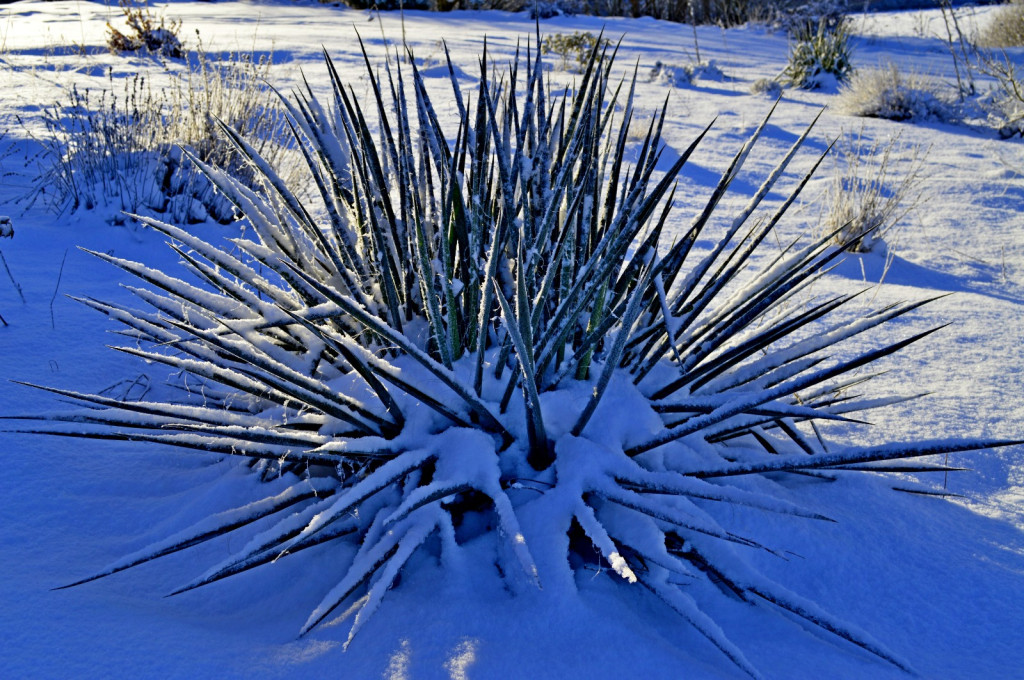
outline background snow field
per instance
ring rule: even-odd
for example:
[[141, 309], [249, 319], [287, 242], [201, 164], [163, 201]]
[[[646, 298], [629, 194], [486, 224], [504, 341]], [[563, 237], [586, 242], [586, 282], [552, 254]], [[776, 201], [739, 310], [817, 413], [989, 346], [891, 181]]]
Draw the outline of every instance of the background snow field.
[[[581, 598], [521, 587], [513, 596], [496, 572], [466, 569], [459, 578], [420, 554], [346, 652], [342, 650], [352, 618], [341, 617], [300, 638], [296, 634], [332, 584], [315, 575], [331, 570], [338, 553], [319, 549], [170, 598], [162, 596], [239, 550], [253, 532], [223, 538], [79, 587], [54, 591], [212, 514], [247, 502], [267, 491], [243, 464], [153, 446], [5, 433], [0, 445], [0, 678], [129, 677], [206, 678], [737, 678], [744, 673], [655, 597], [641, 597], [605, 573], [579, 585]], [[962, 437], [1018, 439], [1024, 435], [1024, 142], [1002, 138], [983, 120], [897, 122], [848, 116], [827, 108], [794, 164], [798, 176], [835, 137], [922, 148], [920, 201], [877, 249], [850, 256], [814, 286], [813, 293], [842, 294], [870, 288], [854, 305], [877, 306], [953, 293], [881, 327], [876, 340], [890, 342], [945, 323], [949, 327], [883, 361], [872, 395], [928, 393], [919, 399], [867, 413], [871, 427], [836, 422], [827, 433], [855, 444]], [[1024, 674], [1024, 468], [1019, 447], [950, 455], [947, 462], [967, 471], [889, 480], [851, 478], [807, 492], [798, 483], [779, 488], [781, 497], [837, 522], [810, 522], [737, 507], [731, 525], [771, 539], [774, 550], [750, 557], [762, 573], [884, 644], [925, 678], [1015, 678]], [[26, 203], [40, 169], [43, 111], [77, 90], [122, 89], [137, 72], [158, 89], [167, 79], [164, 63], [150, 56], [112, 56], [105, 49], [105, 23], [120, 21], [120, 10], [99, 2], [27, 2], [0, 5], [0, 216], [0, 254], [0, 416], [54, 412], [66, 407], [54, 396], [11, 381], [130, 396], [161, 387], [169, 369], [108, 350], [114, 324], [64, 295], [127, 301], [128, 275], [79, 250], [79, 246], [175, 273], [177, 257], [158, 232], [118, 219], [118, 204], [55, 213], [43, 196]], [[529, 16], [495, 11], [373, 14], [308, 2], [169, 2], [165, 15], [182, 20], [182, 37], [215, 58], [239, 51], [274, 56], [268, 80], [284, 93], [307, 79], [319, 95], [330, 93], [321, 50], [325, 48], [359, 96], [370, 94], [356, 31], [377, 63], [405, 35], [431, 88], [446, 92], [445, 41], [466, 92], [473, 88], [482, 46], [500, 64], [536, 34]], [[541, 35], [588, 31], [622, 41], [615, 68], [625, 74], [637, 66], [636, 108], [649, 119], [670, 95], [661, 169], [665, 171], [712, 119], [718, 119], [684, 170], [664, 243], [683, 233], [728, 163], [774, 103], [750, 85], [783, 72], [789, 47], [785, 34], [760, 27], [697, 27], [701, 58], [717, 66], [687, 83], [663, 74], [695, 62], [691, 28], [655, 20], [562, 16], [540, 22]], [[903, 671], [798, 619], [723, 598], [715, 602], [714, 620], [767, 678], [901, 678]], [[950, 84], [956, 78], [938, 9], [852, 15], [853, 67], [897, 66]], [[787, 89], [729, 200], [741, 207], [789, 146], [838, 92]], [[819, 236], [834, 167], [828, 159], [778, 229], [778, 247], [802, 235]], [[211, 243], [237, 235], [238, 227], [209, 221], [187, 227]], [[628, 426], [634, 413], [622, 403], [602, 414], [609, 431]], [[896, 492], [889, 487], [922, 485], [958, 495], [948, 499]], [[985, 25], [992, 8], [962, 10], [967, 29]], [[568, 84], [574, 79], [551, 55], [552, 80]], [[437, 95], [438, 115], [454, 117], [456, 102]], [[911, 165], [909, 152], [893, 159], [896, 173]], [[1021, 65], [1024, 51], [1008, 52]]]

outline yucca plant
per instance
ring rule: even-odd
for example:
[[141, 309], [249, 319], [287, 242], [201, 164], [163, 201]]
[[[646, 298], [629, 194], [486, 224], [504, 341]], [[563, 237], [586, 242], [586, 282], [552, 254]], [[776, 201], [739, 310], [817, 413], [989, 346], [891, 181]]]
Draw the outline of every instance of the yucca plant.
[[[50, 415], [36, 433], [168, 444], [189, 452], [242, 456], [289, 485], [111, 565], [81, 584], [257, 523], [260, 530], [239, 553], [174, 591], [189, 590], [334, 540], [356, 547], [350, 563], [314, 577], [334, 586], [300, 629], [305, 635], [345, 603], [362, 602], [349, 634], [350, 642], [417, 551], [427, 551], [453, 569], [486, 547], [492, 557], [470, 569], [499, 569], [504, 578], [541, 585], [554, 595], [574, 591], [574, 575], [595, 566], [665, 602], [750, 676], [759, 675], [698, 602], [711, 592], [784, 609], [902, 668], [907, 665], [874, 640], [756, 572], [743, 553], [773, 548], [730, 529], [731, 509], [739, 505], [810, 521], [826, 519], [741, 480], [774, 472], [774, 478], [947, 468], [899, 459], [1000, 445], [995, 441], [926, 441], [855, 448], [826, 442], [814, 423], [849, 420], [848, 414], [899, 400], [852, 397], [850, 388], [868, 379], [859, 370], [932, 332], [835, 359], [836, 346], [913, 310], [922, 303], [897, 304], [859, 318], [841, 315], [850, 293], [798, 304], [842, 253], [828, 234], [809, 244], [794, 243], [755, 269], [755, 253], [810, 178], [798, 178], [785, 201], [762, 219], [750, 220], [806, 139], [805, 131], [706, 254], [695, 249], [765, 125], [738, 151], [707, 202], [669, 246], [662, 241], [679, 172], [708, 132], [701, 133], [663, 176], [657, 176], [665, 108], [651, 121], [631, 167], [627, 160], [636, 76], [616, 81], [598, 42], [576, 88], [559, 93], [546, 81], [538, 49], [517, 53], [507, 73], [493, 77], [485, 50], [473, 93], [464, 93], [448, 58], [458, 126], [444, 130], [413, 58], [387, 60], [378, 71], [365, 59], [373, 92], [368, 105], [360, 102], [327, 56], [333, 99], [323, 104], [306, 88], [285, 102], [292, 128], [318, 189], [319, 201], [302, 202], [240, 135], [224, 130], [261, 175], [266, 192], [253, 191], [216, 168], [195, 161], [244, 216], [252, 234], [219, 247], [170, 224], [143, 220], [168, 236], [192, 282], [111, 255], [94, 254], [140, 279], [137, 306], [81, 299], [123, 325], [129, 341], [118, 349], [205, 382], [201, 400], [122, 402], [100, 395], [43, 387], [86, 406], [79, 412]], [[609, 416], [628, 411], [628, 424]]]
[[807, 89], [817, 89], [831, 83], [840, 83], [846, 80], [854, 70], [852, 63], [852, 49], [849, 24], [844, 18], [834, 22], [827, 17], [822, 17], [816, 26], [806, 25], [794, 31], [787, 64], [782, 73], [782, 80], [791, 86]]

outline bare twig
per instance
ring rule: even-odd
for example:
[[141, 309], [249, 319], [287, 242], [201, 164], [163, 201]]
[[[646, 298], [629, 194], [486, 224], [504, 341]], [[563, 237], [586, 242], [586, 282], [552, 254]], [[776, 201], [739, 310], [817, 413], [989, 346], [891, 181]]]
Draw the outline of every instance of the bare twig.
[[973, 75], [970, 56], [976, 52], [964, 35], [960, 27], [959, 22], [950, 0], [943, 0], [940, 4], [947, 35], [947, 45], [952, 56], [957, 82], [959, 99], [962, 102], [966, 96], [976, 94], [976, 88]]
[[3, 265], [7, 274], [18, 293], [23, 303], [26, 303], [25, 298], [21, 287], [14, 278], [7, 263], [2, 251], [0, 251], [0, 261]]
[[54, 302], [57, 296], [62, 276], [67, 254], [67, 250], [66, 249], [61, 263], [57, 281], [50, 303], [51, 326], [55, 329], [54, 306]]

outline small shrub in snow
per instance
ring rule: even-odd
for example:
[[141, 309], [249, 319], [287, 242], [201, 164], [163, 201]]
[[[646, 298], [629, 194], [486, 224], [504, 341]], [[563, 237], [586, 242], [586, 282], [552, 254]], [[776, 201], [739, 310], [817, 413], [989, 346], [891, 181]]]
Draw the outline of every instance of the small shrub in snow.
[[988, 21], [978, 35], [976, 42], [979, 47], [988, 48], [1004, 48], [1024, 46], [1024, 0], [1014, 0], [1003, 5], [991, 13]]
[[782, 85], [776, 79], [770, 78], [761, 78], [752, 83], [750, 90], [751, 94], [767, 96], [772, 99], [778, 99], [782, 93]]
[[861, 70], [855, 74], [841, 91], [835, 103], [835, 109], [842, 113], [858, 116], [882, 118], [899, 121], [916, 120], [950, 121], [956, 117], [954, 104], [943, 90], [941, 84], [928, 77], [913, 73], [905, 74], [893, 63], [884, 68]]
[[[840, 140], [833, 148], [835, 169], [826, 200], [827, 210], [823, 224], [826, 231], [833, 234], [837, 243], [849, 244], [850, 249], [857, 252], [869, 252], [885, 239], [891, 245], [894, 231], [901, 221], [920, 201], [924, 152], [918, 147], [909, 147], [901, 144], [899, 134], [884, 142], [877, 140], [871, 143], [858, 136], [851, 140]], [[893, 167], [898, 163], [905, 166], [899, 175]]]
[[254, 185], [256, 177], [234, 148], [219, 135], [217, 119], [245, 133], [264, 155], [280, 160], [285, 152], [283, 144], [285, 124], [275, 96], [264, 82], [272, 62], [237, 53], [224, 62], [214, 62], [207, 57], [201, 44], [183, 72], [172, 76], [170, 86], [156, 89], [139, 75], [126, 81], [123, 95], [108, 91], [93, 93], [72, 88], [66, 100], [45, 112], [43, 119], [49, 133], [43, 138], [42, 168], [29, 199], [42, 199], [58, 210], [92, 209], [111, 202], [118, 212], [156, 211], [178, 221], [196, 222], [211, 218], [223, 223], [234, 219], [234, 206], [199, 177], [185, 156], [190, 154], [209, 164], [230, 169], [237, 177]]
[[[1024, 45], [1024, 1], [1016, 0], [994, 12], [987, 29], [973, 40], [961, 28], [961, 23], [953, 8], [944, 3], [943, 10], [949, 48], [953, 61], [957, 82], [957, 92], [961, 103], [979, 105], [986, 112], [991, 123], [1003, 138], [1024, 134], [1024, 86], [1018, 73], [1018, 66], [1005, 50], [1006, 47]], [[975, 81], [975, 70], [991, 78], [996, 84], [975, 100], [967, 102], [968, 97], [974, 97], [979, 94]]]
[[649, 74], [649, 80], [652, 82], [669, 85], [675, 87], [686, 87], [692, 84], [694, 77], [693, 67], [689, 65], [677, 66], [673, 66], [657, 61]]
[[697, 80], [702, 80], [720, 81], [725, 79], [725, 75], [713, 62], [709, 62], [677, 66], [666, 64], [658, 61], [651, 70], [649, 76], [650, 81], [678, 87], [686, 87], [692, 85]]
[[[758, 127], [683, 231], [662, 241], [677, 180], [704, 132], [667, 169], [660, 167], [663, 109], [639, 148], [628, 142], [634, 101], [595, 50], [576, 89], [552, 95], [539, 52], [494, 83], [483, 68], [471, 94], [450, 81], [459, 119], [451, 131], [442, 128], [415, 62], [369, 71], [374, 99], [363, 106], [329, 61], [333, 109], [305, 90], [287, 108], [318, 194], [305, 202], [240, 136], [231, 136], [270, 189], [257, 195], [226, 171], [199, 163], [211, 180], [247, 216], [251, 235], [216, 245], [156, 219], [145, 222], [172, 238], [192, 282], [99, 252], [95, 255], [143, 279], [135, 304], [82, 300], [125, 326], [125, 352], [187, 373], [204, 386], [178, 401], [119, 401], [106, 396], [48, 388], [88, 406], [82, 413], [57, 414], [35, 432], [160, 443], [195, 453], [241, 456], [275, 479], [259, 498], [105, 568], [95, 579], [254, 524], [259, 529], [240, 551], [177, 591], [192, 589], [325, 543], [340, 549], [311, 577], [334, 585], [301, 628], [306, 635], [338, 609], [358, 609], [349, 630], [350, 642], [402, 574], [433, 559], [459, 583], [466, 570], [482, 571], [557, 598], [578, 597], [597, 571], [677, 612], [737, 666], [756, 678], [757, 672], [713, 617], [718, 597], [783, 611], [904, 668], [882, 644], [759, 573], [745, 558], [748, 551], [769, 551], [777, 537], [742, 528], [737, 507], [802, 523], [826, 519], [780, 496], [812, 492], [820, 475], [831, 480], [886, 460], [886, 471], [915, 469], [899, 459], [1000, 444], [982, 440], [947, 440], [855, 446], [826, 441], [813, 425], [889, 402], [851, 397], [844, 388], [866, 383], [859, 369], [931, 333], [852, 350], [845, 342], [915, 309], [920, 303], [894, 305], [861, 318], [835, 314], [854, 294], [794, 306], [793, 299], [843, 254], [828, 235], [777, 254], [770, 233], [810, 178], [805, 175], [767, 219], [753, 219], [809, 133], [802, 134], [741, 208], [722, 201], [769, 121]], [[712, 223], [728, 225], [709, 249], [692, 247]], [[758, 268], [751, 256], [766, 241], [773, 251]]]
[[148, 6], [135, 6], [131, 0], [118, 0], [128, 27], [128, 32], [124, 33], [107, 22], [107, 45], [111, 52], [118, 54], [126, 52], [136, 52], [141, 50], [171, 58], [180, 58], [184, 56], [184, 48], [179, 36], [181, 20], [167, 22], [162, 15], [158, 18], [154, 18]]
[[1004, 51], [1000, 50], [998, 54], [986, 51], [978, 51], [978, 70], [994, 79], [996, 83], [982, 100], [982, 104], [986, 110], [993, 126], [998, 130], [1000, 135], [1005, 138], [1024, 135], [1024, 83], [1016, 65], [1010, 56]]
[[806, 26], [793, 33], [787, 64], [783, 72], [783, 79], [786, 84], [805, 89], [829, 88], [844, 81], [853, 71], [851, 59], [852, 51], [848, 26], [844, 20], [832, 25], [825, 19], [821, 19], [816, 26]]
[[561, 60], [561, 69], [566, 70], [573, 69], [582, 71], [588, 63], [592, 54], [596, 51], [603, 51], [611, 47], [610, 41], [589, 32], [577, 31], [571, 34], [565, 34], [557, 33], [546, 36], [541, 43], [541, 50], [543, 54], [557, 55]]

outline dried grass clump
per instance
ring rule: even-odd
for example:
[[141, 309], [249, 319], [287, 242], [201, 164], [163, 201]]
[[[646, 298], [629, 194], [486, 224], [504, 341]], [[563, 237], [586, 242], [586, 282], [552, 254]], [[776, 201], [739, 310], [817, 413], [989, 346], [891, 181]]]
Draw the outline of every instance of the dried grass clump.
[[976, 38], [976, 43], [979, 47], [988, 48], [1007, 48], [1024, 46], [1024, 0], [1012, 0], [993, 12], [988, 21]]
[[66, 100], [43, 112], [47, 133], [43, 139], [42, 167], [27, 200], [44, 200], [55, 211], [91, 209], [110, 204], [119, 212], [157, 212], [179, 222], [196, 222], [211, 218], [221, 223], [235, 219], [235, 207], [203, 180], [182, 154], [180, 147], [205, 162], [226, 169], [251, 186], [258, 186], [258, 178], [232, 145], [219, 134], [216, 121], [223, 121], [247, 136], [262, 155], [280, 162], [287, 152], [286, 122], [275, 94], [265, 83], [272, 64], [271, 59], [235, 53], [222, 62], [208, 58], [201, 43], [183, 71], [173, 74], [168, 87], [156, 87], [140, 75], [126, 80], [123, 94], [104, 90], [97, 94], [72, 88]]
[[751, 94], [764, 96], [773, 99], [777, 99], [781, 96], [783, 88], [781, 84], [774, 78], [759, 78], [751, 84], [749, 90]]
[[835, 110], [849, 115], [882, 118], [899, 121], [915, 120], [919, 121], [928, 120], [946, 122], [956, 119], [956, 106], [940, 84], [932, 79], [915, 73], [904, 74], [894, 63], [884, 68], [859, 70], [840, 92], [835, 103]]
[[[850, 139], [843, 139], [833, 147], [834, 173], [826, 198], [827, 211], [823, 223], [825, 230], [833, 234], [837, 244], [846, 244], [854, 252], [868, 252], [884, 241], [891, 247], [899, 223], [922, 201], [922, 170], [926, 153], [919, 147], [903, 145], [898, 134], [886, 140], [867, 141], [860, 135]], [[902, 172], [896, 172], [895, 165], [903, 165]]]

